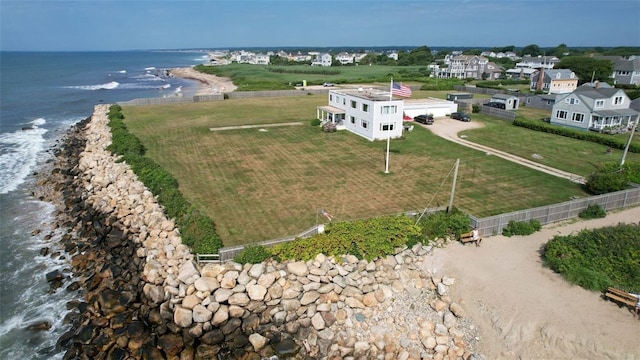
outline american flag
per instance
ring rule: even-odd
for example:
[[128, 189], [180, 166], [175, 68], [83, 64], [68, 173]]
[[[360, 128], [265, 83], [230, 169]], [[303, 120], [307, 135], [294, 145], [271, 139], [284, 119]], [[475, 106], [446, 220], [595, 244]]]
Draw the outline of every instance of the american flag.
[[412, 93], [411, 89], [408, 87], [398, 83], [394, 82], [392, 84], [392, 94], [395, 95], [403, 97], [411, 97]]

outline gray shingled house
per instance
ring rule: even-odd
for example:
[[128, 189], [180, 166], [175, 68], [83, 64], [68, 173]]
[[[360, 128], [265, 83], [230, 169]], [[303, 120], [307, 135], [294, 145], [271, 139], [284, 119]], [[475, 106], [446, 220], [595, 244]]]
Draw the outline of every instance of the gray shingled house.
[[596, 82], [595, 87], [582, 85], [571, 93], [557, 95], [551, 114], [551, 124], [559, 125], [574, 128], [609, 133], [622, 133], [628, 131], [638, 119], [638, 112], [632, 109], [630, 99], [622, 89], [606, 87], [600, 87]]

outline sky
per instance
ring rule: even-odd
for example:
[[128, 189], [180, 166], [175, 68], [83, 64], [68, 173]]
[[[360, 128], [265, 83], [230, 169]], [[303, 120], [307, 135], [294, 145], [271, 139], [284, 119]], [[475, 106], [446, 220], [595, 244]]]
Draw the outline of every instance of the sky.
[[550, 48], [564, 43], [569, 47], [587, 47], [640, 46], [640, 0], [449, 0], [445, 1], [373, 0], [263, 0], [259, 1], [241, 0], [180, 0], [48, 0], [44, 1], [22, 0], [0, 0], [0, 51], [106, 51], [123, 50], [266, 47], [358, 47], [393, 46], [466, 47], [495, 47], [536, 45]]

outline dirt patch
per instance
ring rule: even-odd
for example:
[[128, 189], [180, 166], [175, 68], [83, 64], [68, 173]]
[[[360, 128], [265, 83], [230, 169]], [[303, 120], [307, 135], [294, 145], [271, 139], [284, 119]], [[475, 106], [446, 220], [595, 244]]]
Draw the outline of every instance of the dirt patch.
[[516, 236], [509, 238], [499, 235], [485, 238], [481, 247], [454, 243], [445, 248], [436, 250], [433, 257], [424, 264], [425, 271], [442, 276], [451, 276], [457, 279], [453, 298], [462, 302], [482, 333], [477, 349], [489, 359], [640, 359], [640, 321], [632, 315], [630, 310], [603, 299], [600, 293], [591, 292], [568, 283], [556, 273], [542, 266], [540, 251], [546, 242], [556, 235], [568, 235], [586, 229], [636, 222], [640, 219], [640, 208], [636, 207], [622, 211], [608, 214], [606, 218], [557, 224], [546, 226], [540, 232], [527, 236]]

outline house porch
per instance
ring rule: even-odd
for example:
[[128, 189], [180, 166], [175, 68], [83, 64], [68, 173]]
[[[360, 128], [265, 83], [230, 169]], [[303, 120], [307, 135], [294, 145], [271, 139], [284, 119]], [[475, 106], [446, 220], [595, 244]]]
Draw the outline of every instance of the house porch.
[[345, 111], [336, 107], [326, 105], [324, 106], [317, 106], [317, 118], [321, 120], [322, 124], [331, 123], [335, 124], [338, 129], [344, 129]]
[[603, 110], [595, 112], [591, 115], [591, 119], [589, 127], [589, 130], [607, 133], [623, 133], [630, 131], [638, 117], [638, 112], [632, 109], [620, 109], [618, 110]]

